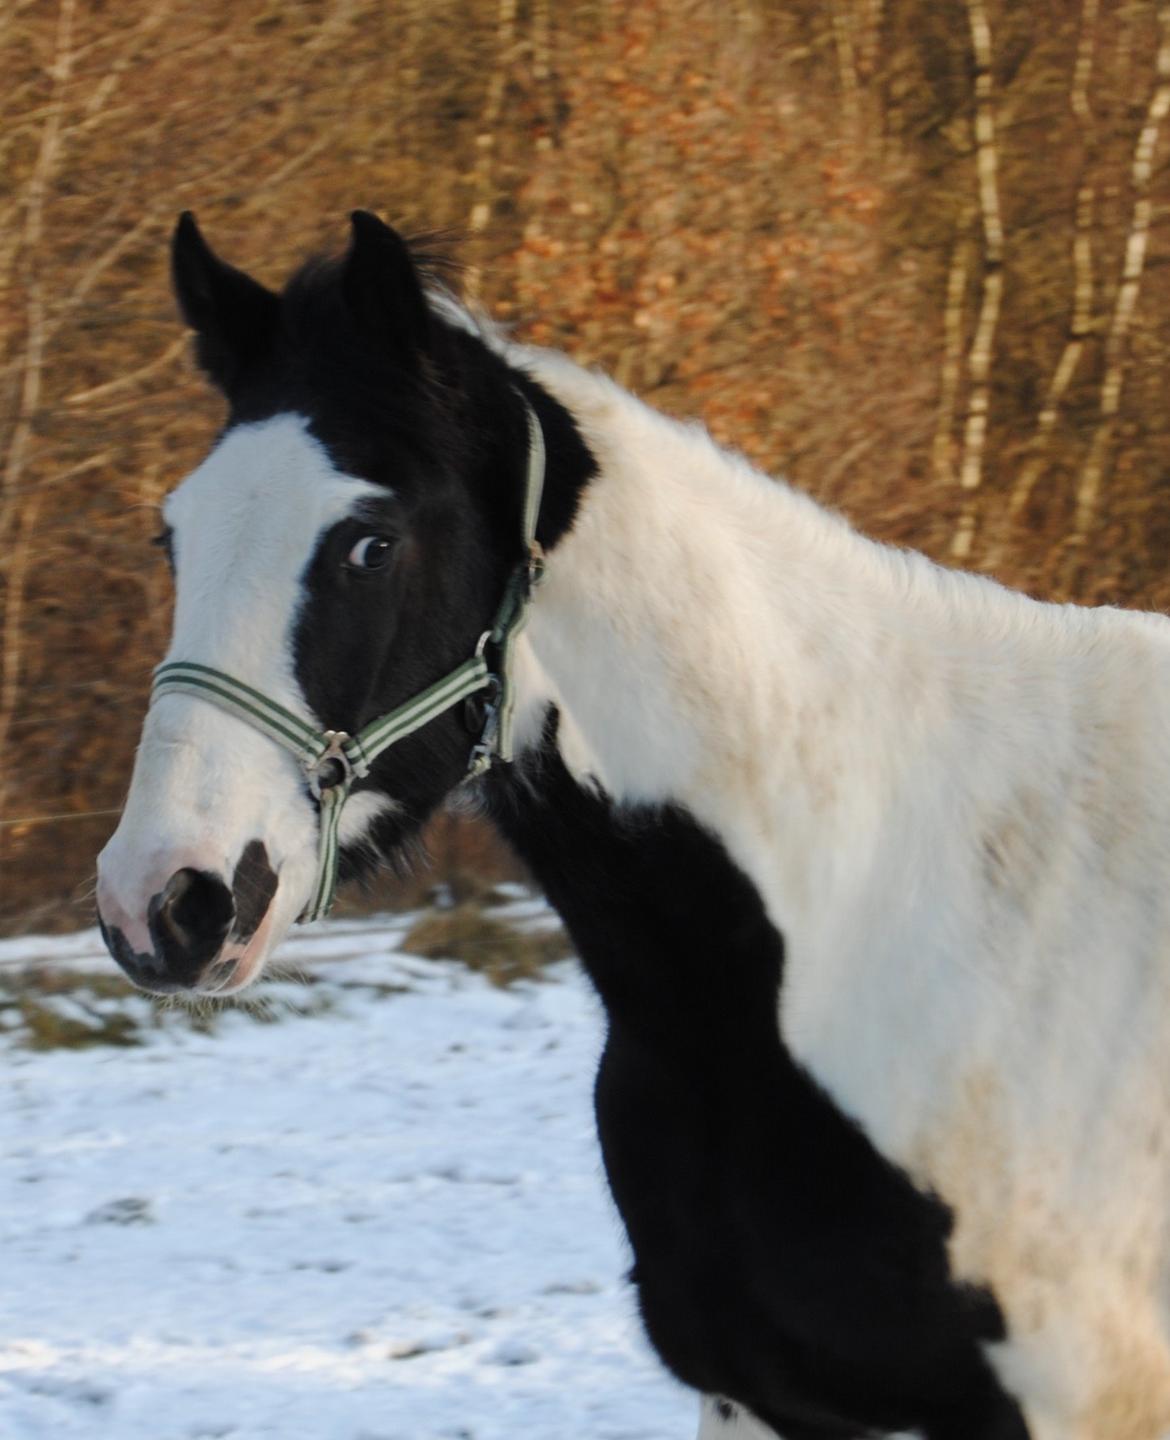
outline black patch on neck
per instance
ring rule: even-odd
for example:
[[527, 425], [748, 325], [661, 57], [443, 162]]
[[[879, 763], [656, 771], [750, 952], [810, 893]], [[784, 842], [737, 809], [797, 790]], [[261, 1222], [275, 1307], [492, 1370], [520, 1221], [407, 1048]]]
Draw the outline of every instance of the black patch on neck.
[[596, 1087], [597, 1115], [607, 1175], [635, 1252], [634, 1278], [647, 1331], [666, 1364], [687, 1384], [744, 1405], [788, 1440], [858, 1440], [874, 1431], [920, 1430], [930, 1440], [1028, 1440], [1022, 1415], [987, 1365], [981, 1346], [1004, 1337], [1003, 1319], [991, 1295], [955, 1284], [946, 1258], [951, 1212], [887, 1161], [794, 1060], [782, 1043], [776, 1018], [785, 951], [755, 889], [716, 840], [680, 809], [622, 811], [574, 783], [555, 750], [553, 724], [540, 755], [520, 775], [491, 778], [492, 813], [559, 909], [606, 1008], [609, 1033]]

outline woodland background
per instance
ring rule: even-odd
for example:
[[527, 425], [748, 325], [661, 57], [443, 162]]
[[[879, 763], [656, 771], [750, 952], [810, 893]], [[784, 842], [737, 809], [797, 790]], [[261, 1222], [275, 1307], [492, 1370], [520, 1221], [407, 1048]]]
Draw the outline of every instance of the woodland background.
[[[166, 247], [177, 211], [191, 207], [220, 253], [274, 284], [308, 252], [342, 245], [351, 208], [371, 207], [402, 227], [449, 231], [467, 292], [526, 337], [602, 366], [659, 408], [691, 417], [879, 536], [994, 575], [1044, 597], [1170, 608], [1170, 3], [1156, 0], [131, 0], [8, 0], [0, 6], [0, 929], [91, 924], [92, 864], [124, 793], [150, 672], [168, 635], [168, 578], [150, 539], [160, 497], [202, 455], [219, 420], [219, 404], [194, 372], [168, 289]], [[444, 818], [431, 834], [440, 873], [465, 885], [510, 867], [482, 832]]]

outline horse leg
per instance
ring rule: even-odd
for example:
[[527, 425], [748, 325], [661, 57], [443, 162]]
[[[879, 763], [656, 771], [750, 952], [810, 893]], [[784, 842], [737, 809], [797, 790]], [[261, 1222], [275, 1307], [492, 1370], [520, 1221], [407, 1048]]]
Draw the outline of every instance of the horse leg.
[[775, 1433], [757, 1420], [741, 1407], [718, 1397], [704, 1396], [701, 1402], [700, 1425], [697, 1440], [781, 1440]]
[[[783, 1440], [777, 1434], [741, 1407], [718, 1397], [704, 1396], [701, 1402], [700, 1426], [696, 1440]], [[920, 1440], [920, 1436], [916, 1433], [887, 1436], [887, 1440]], [[1170, 1440], [1169, 1434], [1163, 1440]]]

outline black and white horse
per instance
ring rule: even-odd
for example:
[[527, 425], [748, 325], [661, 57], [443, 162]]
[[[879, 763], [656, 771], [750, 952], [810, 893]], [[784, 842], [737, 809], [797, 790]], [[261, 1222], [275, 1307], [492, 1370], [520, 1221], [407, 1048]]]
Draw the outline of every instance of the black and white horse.
[[[832, 514], [561, 355], [510, 343], [427, 282], [395, 232], [359, 213], [345, 258], [304, 267], [278, 295], [214, 257], [188, 217], [175, 233], [174, 280], [204, 368], [226, 397], [230, 417], [210, 455], [165, 501], [165, 539], [177, 580], [171, 664], [232, 678], [288, 716], [357, 733], [485, 651], [502, 596], [526, 561], [523, 512], [538, 439], [548, 454], [535, 537], [546, 571], [507, 659], [515, 757], [468, 781], [468, 750], [489, 732], [490, 687], [442, 711], [350, 774], [338, 827], [343, 875], [403, 843], [456, 788], [470, 784], [562, 914], [609, 1015], [596, 1100], [605, 1167], [635, 1254], [634, 1279], [647, 1332], [667, 1366], [707, 1398], [702, 1431], [816, 1440], [913, 1433], [931, 1440], [1162, 1440], [1170, 1424], [1170, 622], [1151, 615], [1048, 606], [863, 539]], [[112, 953], [146, 988], [231, 991], [251, 982], [319, 884], [329, 774], [303, 772], [290, 748], [204, 694], [164, 689], [147, 714], [125, 815], [100, 860], [98, 904]]]

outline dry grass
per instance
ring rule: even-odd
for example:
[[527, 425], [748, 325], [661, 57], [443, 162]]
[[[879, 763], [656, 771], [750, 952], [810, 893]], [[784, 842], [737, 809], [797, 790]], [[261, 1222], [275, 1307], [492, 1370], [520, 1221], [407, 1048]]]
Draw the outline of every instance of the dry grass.
[[22, 1046], [33, 1050], [82, 1049], [98, 1046], [128, 1047], [140, 1043], [144, 1005], [134, 994], [131, 986], [113, 973], [82, 975], [52, 967], [32, 967], [0, 975], [0, 1030], [18, 1032]]
[[[160, 1029], [173, 1027], [212, 1035], [225, 1017], [244, 1017], [256, 1024], [272, 1024], [325, 1014], [333, 1008], [334, 998], [325, 972], [298, 975], [295, 981], [281, 978], [279, 963], [261, 987], [227, 999], [205, 996], [150, 997], [137, 990], [114, 969], [71, 968], [66, 962], [0, 967], [0, 1034], [20, 1047], [37, 1051], [135, 1046]], [[401, 993], [401, 985], [362, 985], [373, 997]]]
[[476, 902], [464, 902], [445, 910], [437, 909], [423, 914], [408, 932], [400, 948], [406, 952], [430, 959], [454, 959], [484, 974], [494, 985], [503, 986], [525, 979], [538, 979], [547, 966], [570, 955], [572, 951], [564, 931], [524, 928], [492, 914]]
[[[0, 834], [0, 926], [89, 919], [88, 874], [125, 787], [148, 675], [169, 630], [167, 578], [148, 544], [160, 496], [204, 451], [219, 409], [191, 368], [167, 290], [165, 242], [177, 211], [192, 206], [223, 252], [275, 282], [306, 251], [341, 240], [345, 213], [364, 204], [403, 224], [458, 231], [472, 291], [527, 337], [563, 347], [790, 477], [875, 534], [989, 571], [1043, 595], [1170, 607], [1170, 409], [1165, 402], [1170, 361], [1170, 2], [1091, 0], [1025, 6], [1006, 0], [651, 0], [551, 6], [547, 0], [134, 0], [115, 9], [89, 0], [13, 4], [0, 15]], [[475, 838], [438, 844], [455, 869], [500, 865]]]

